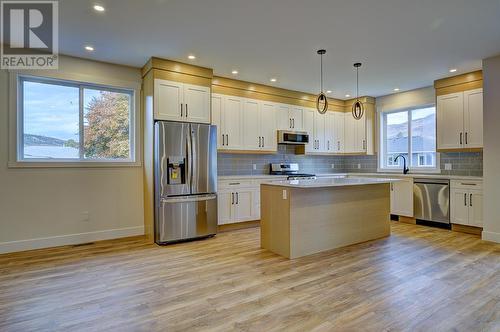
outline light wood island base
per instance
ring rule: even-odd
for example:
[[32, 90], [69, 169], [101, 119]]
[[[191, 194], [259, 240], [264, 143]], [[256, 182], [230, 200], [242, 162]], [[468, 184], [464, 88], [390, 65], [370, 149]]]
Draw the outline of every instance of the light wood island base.
[[283, 256], [291, 259], [388, 236], [390, 235], [390, 194], [389, 183], [315, 188], [297, 188], [266, 184], [261, 184], [261, 247]]

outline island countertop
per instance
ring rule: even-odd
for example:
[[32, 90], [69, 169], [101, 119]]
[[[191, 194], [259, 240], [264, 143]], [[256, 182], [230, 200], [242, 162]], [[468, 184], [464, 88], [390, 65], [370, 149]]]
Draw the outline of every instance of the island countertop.
[[396, 182], [401, 180], [401, 178], [391, 178], [369, 177], [347, 177], [343, 178], [321, 178], [313, 179], [293, 180], [289, 180], [271, 181], [262, 183], [262, 185], [278, 186], [282, 187], [297, 188], [321, 188], [330, 187], [353, 186], [376, 184]]

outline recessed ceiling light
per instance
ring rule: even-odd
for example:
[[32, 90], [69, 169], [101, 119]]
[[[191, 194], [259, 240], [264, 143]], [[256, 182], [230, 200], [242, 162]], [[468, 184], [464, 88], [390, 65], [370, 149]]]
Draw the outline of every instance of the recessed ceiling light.
[[348, 94], [346, 94], [345, 97], [347, 97], [347, 98], [351, 96]]
[[196, 59], [196, 56], [191, 54], [192, 55], [188, 55], [188, 59], [192, 60]]
[[94, 51], [94, 47], [88, 45], [84, 47], [86, 49], [84, 50], [90, 51]]
[[333, 92], [331, 90], [327, 90], [326, 93], [329, 94]]
[[275, 78], [271, 78], [270, 80], [271, 82], [275, 82], [278, 80]]
[[399, 90], [401, 89], [397, 88], [392, 89], [397, 92], [397, 91], [401, 91]]
[[449, 72], [452, 73], [456, 72], [458, 70], [455, 68], [451, 69], [450, 68]]
[[93, 8], [96, 11], [100, 12], [104, 12], [105, 10], [105, 8], [101, 5], [94, 5]]
[[235, 75], [239, 74], [238, 73], [238, 71], [236, 70], [232, 70], [232, 74]]

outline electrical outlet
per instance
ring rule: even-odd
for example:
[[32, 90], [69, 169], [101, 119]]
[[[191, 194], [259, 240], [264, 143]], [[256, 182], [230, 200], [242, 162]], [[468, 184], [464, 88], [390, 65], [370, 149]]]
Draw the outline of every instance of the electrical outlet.
[[361, 164], [358, 164], [357, 167], [359, 169], [361, 169]]
[[90, 216], [88, 211], [83, 211], [85, 212], [82, 212], [80, 217], [80, 221], [85, 222], [86, 222], [90, 220]]
[[335, 164], [332, 163], [331, 166], [332, 170], [333, 169], [335, 168]]
[[452, 164], [450, 163], [445, 163], [445, 170], [452, 170]]
[[257, 169], [257, 165], [255, 164], [253, 164], [253, 170], [256, 170]]

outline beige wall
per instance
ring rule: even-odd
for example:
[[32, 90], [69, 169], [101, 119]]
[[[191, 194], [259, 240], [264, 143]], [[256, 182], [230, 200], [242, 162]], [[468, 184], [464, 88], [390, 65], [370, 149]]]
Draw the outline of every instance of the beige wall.
[[[9, 154], [8, 124], [9, 104], [9, 73], [1, 69], [0, 74], [0, 253], [42, 247], [92, 241], [108, 238], [143, 234], [143, 208], [142, 167], [84, 168], [8, 168]], [[61, 56], [58, 71], [47, 71], [46, 74], [56, 77], [91, 81], [97, 83], [133, 87], [140, 87], [141, 77], [139, 69]], [[89, 221], [83, 221], [85, 212], [89, 213]]]
[[483, 239], [498, 242], [500, 243], [500, 207], [499, 203], [500, 193], [500, 97], [500, 56], [483, 60], [484, 117], [483, 119], [484, 131], [483, 170], [484, 184], [484, 218]]

